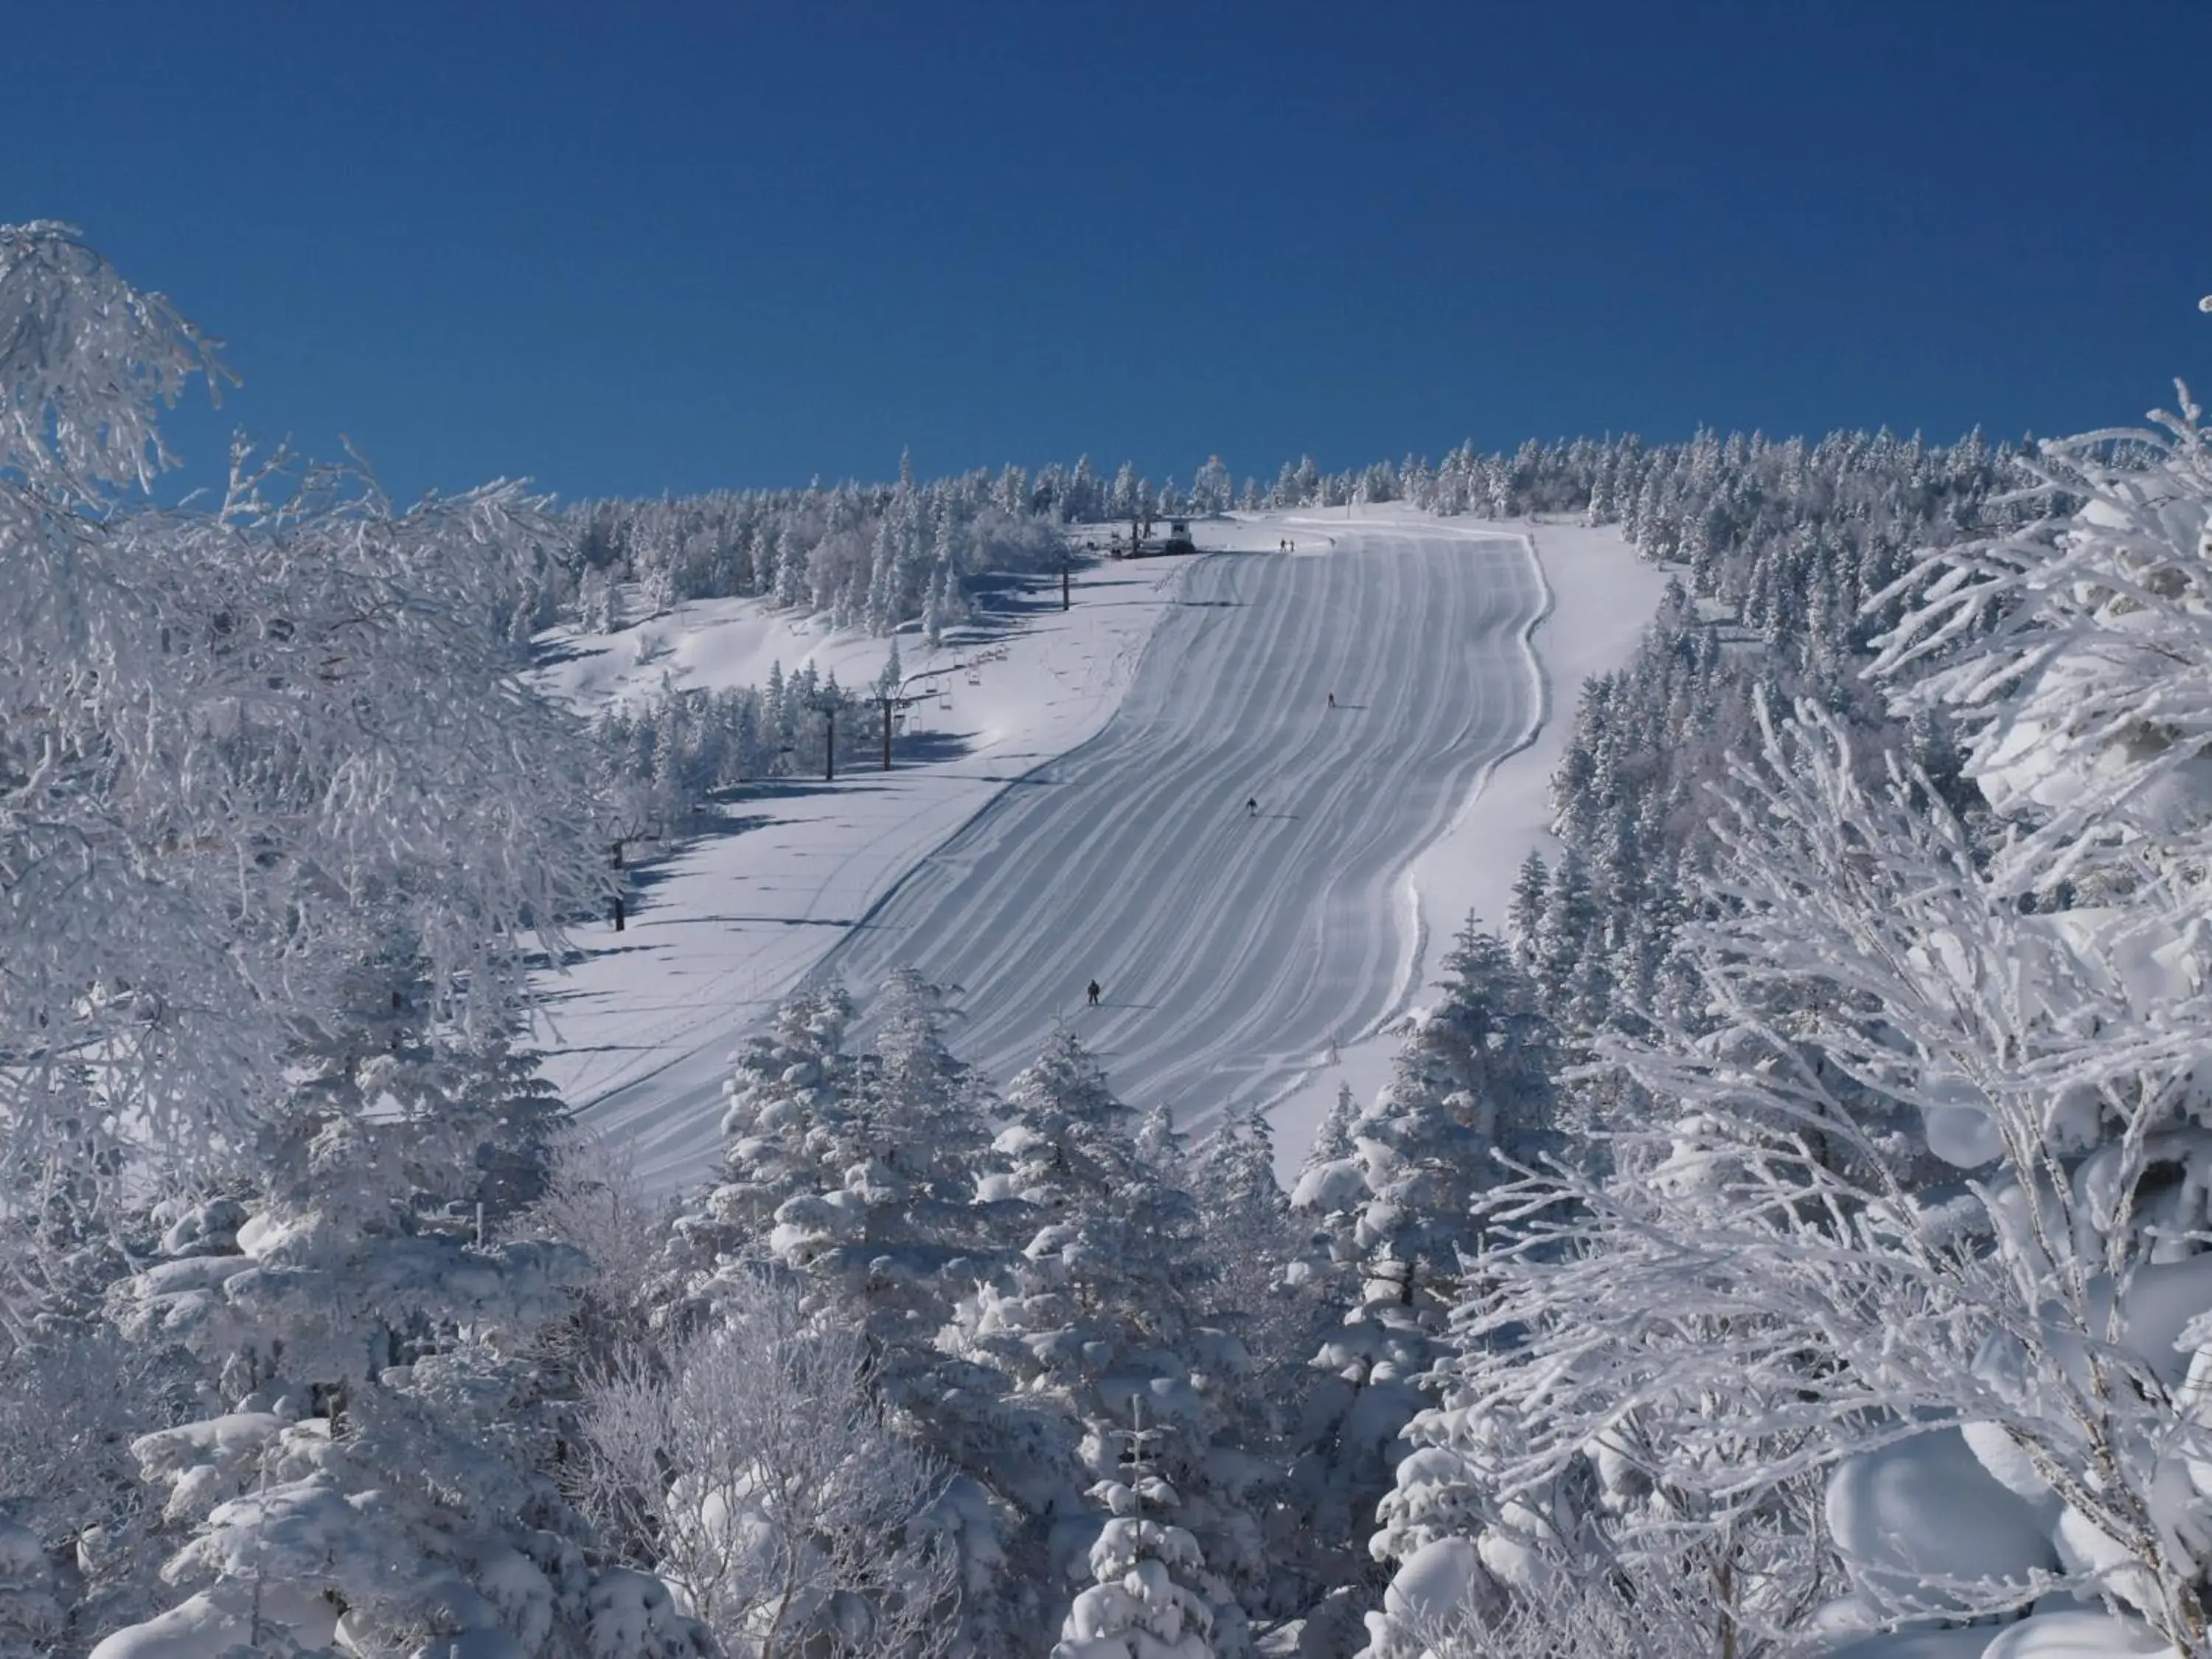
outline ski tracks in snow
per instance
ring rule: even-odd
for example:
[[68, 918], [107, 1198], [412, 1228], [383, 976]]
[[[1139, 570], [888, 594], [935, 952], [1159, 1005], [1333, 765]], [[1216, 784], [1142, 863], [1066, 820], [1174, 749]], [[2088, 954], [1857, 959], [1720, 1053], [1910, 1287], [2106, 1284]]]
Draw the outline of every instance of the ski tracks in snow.
[[[1177, 605], [1155, 630], [1120, 710], [1098, 738], [1014, 781], [891, 890], [815, 971], [844, 979], [864, 1000], [898, 964], [960, 988], [953, 1048], [1002, 1085], [1032, 1057], [1056, 1018], [1067, 1021], [1106, 1066], [1117, 1093], [1139, 1107], [1168, 1103], [1185, 1127], [1203, 1128], [1228, 1104], [1276, 1100], [1321, 1061], [1331, 1042], [1351, 1042], [1403, 1009], [1426, 952], [1407, 876], [1415, 857], [1454, 823], [1496, 762], [1528, 742], [1544, 717], [1544, 679], [1530, 640], [1551, 599], [1528, 538], [1443, 526], [1330, 526], [1335, 546], [1326, 556], [1218, 554], [1188, 571]], [[1105, 988], [1102, 1006], [1086, 1007], [1083, 988], [1095, 976]]]

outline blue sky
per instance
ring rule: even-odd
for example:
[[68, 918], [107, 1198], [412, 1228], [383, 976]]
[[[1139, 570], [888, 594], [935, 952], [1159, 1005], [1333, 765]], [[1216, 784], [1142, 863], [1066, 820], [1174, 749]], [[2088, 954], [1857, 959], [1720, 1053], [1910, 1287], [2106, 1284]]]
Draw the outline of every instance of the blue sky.
[[63, 218], [227, 341], [243, 386], [173, 424], [197, 477], [210, 476], [231, 423], [326, 454], [348, 434], [398, 495], [526, 474], [568, 497], [890, 476], [906, 445], [923, 474], [1089, 454], [1183, 477], [1214, 452], [1241, 477], [1309, 452], [1326, 465], [1585, 432], [1864, 427], [2045, 434], [2135, 419], [2184, 374], [2212, 386], [2212, 4], [1900, 0], [1435, 5], [968, 3], [666, 4], [81, 0], [16, 9], [0, 118], [0, 216]]

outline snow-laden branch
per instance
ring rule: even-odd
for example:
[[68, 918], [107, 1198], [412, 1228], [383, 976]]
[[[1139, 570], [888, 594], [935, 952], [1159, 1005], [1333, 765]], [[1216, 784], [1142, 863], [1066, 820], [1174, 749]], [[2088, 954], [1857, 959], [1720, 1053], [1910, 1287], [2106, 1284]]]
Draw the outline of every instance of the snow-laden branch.
[[[1616, 1133], [1609, 1173], [1528, 1169], [1486, 1203], [1504, 1241], [1476, 1265], [1487, 1290], [1460, 1310], [1456, 1403], [1522, 1425], [1486, 1454], [1499, 1494], [1535, 1493], [1597, 1446], [1709, 1525], [1750, 1518], [1777, 1488], [1807, 1474], [1955, 1427], [1998, 1482], [2057, 1514], [2068, 1570], [2139, 1610], [2186, 1652], [2203, 1637], [2194, 1595], [2212, 1540], [2194, 1482], [2212, 1474], [2212, 1430], [2196, 1353], [2212, 1290], [2203, 1245], [2212, 1138], [2193, 1124], [2212, 1103], [2212, 1014], [2180, 969], [2160, 975], [2145, 939], [2178, 939], [2169, 916], [2024, 911], [1925, 781], [1892, 763], [1866, 787], [1839, 726], [1804, 706], [1790, 728], [1768, 720], [1759, 762], [1739, 765], [1717, 832], [1728, 853], [1723, 915], [1686, 934], [1711, 1002], [1708, 1026], [1602, 1045], [1603, 1059], [1673, 1108], [1672, 1121]], [[1888, 1583], [1896, 1608], [2021, 1606], [2056, 1581], [2056, 1561], [1974, 1584]]]
[[1936, 552], [1865, 605], [1869, 614], [1904, 601], [1912, 606], [1881, 640], [1869, 674], [1891, 683], [1899, 711], [1947, 710], [1969, 728], [1969, 772], [1996, 809], [2027, 826], [1994, 860], [2000, 878], [2013, 890], [2097, 868], [2118, 847], [2188, 853], [2192, 834], [2212, 811], [2212, 450], [2185, 386], [2178, 414], [2154, 413], [2158, 429], [2103, 431], [2043, 444], [2021, 463], [2039, 482], [2014, 499], [2081, 502], [2078, 510], [2012, 533]]

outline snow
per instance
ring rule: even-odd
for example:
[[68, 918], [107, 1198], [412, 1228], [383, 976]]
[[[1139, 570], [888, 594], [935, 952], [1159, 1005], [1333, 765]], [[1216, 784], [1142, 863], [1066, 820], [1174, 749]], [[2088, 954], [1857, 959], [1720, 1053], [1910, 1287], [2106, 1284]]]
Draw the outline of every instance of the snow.
[[[1162, 620], [1116, 717], [1097, 739], [1026, 778], [931, 856], [823, 964], [863, 997], [898, 964], [964, 988], [966, 1016], [949, 1036], [954, 1049], [1002, 1079], [1030, 1060], [1058, 1020], [1066, 1022], [1104, 1066], [1115, 1091], [1139, 1109], [1167, 1104], [1186, 1128], [1204, 1129], [1225, 1106], [1276, 1100], [1318, 1063], [1328, 1042], [1370, 1033], [1404, 1006], [1417, 983], [1425, 939], [1404, 882], [1411, 860], [1448, 827], [1489, 764], [1524, 741], [1540, 715], [1537, 675], [1521, 640], [1543, 608], [1542, 582], [1522, 542], [1430, 523], [1368, 526], [1319, 556], [1212, 558], [1191, 570], [1177, 608]], [[1083, 1005], [1086, 977], [1105, 987], [1100, 1007]]]
[[1446, 1536], [1422, 1546], [1406, 1559], [1393, 1577], [1385, 1595], [1384, 1608], [1389, 1617], [1405, 1623], [1426, 1622], [1443, 1626], [1462, 1613], [1485, 1579], [1475, 1543], [1462, 1536]]
[[1946, 1629], [1919, 1629], [1869, 1637], [1833, 1651], [1827, 1659], [1977, 1659], [1986, 1652], [1993, 1632], [1990, 1626], [1983, 1626]]
[[1924, 1580], [2028, 1584], [2035, 1571], [2055, 1572], [2060, 1565], [2040, 1516], [1987, 1473], [1957, 1430], [1930, 1431], [1849, 1459], [1830, 1478], [1825, 1501], [1826, 1519], [1836, 1547], [1858, 1577], [1871, 1589], [1930, 1612], [1954, 1605], [1943, 1591], [1923, 1588]]
[[240, 1650], [267, 1650], [255, 1644], [286, 1638], [309, 1652], [326, 1647], [337, 1632], [337, 1608], [315, 1588], [274, 1581], [257, 1585], [232, 1581], [193, 1595], [162, 1614], [108, 1636], [93, 1649], [88, 1659], [228, 1659]]
[[2006, 1627], [1983, 1650], [1984, 1659], [2146, 1659], [2147, 1656], [2171, 1654], [2172, 1650], [2142, 1627], [2120, 1620], [2101, 1611], [2084, 1608], [2040, 1613]]
[[[916, 863], [1026, 771], [1095, 736], [1117, 708], [1150, 634], [1196, 560], [1181, 557], [1102, 565], [1074, 577], [1075, 610], [1057, 611], [1057, 582], [1035, 584], [1024, 602], [1044, 606], [1000, 630], [964, 630], [933, 653], [909, 633], [898, 641], [908, 673], [942, 665], [941, 696], [909, 710], [908, 735], [961, 744], [954, 757], [843, 774], [835, 786], [810, 783], [741, 804], [739, 833], [710, 833], [652, 871], [623, 933], [586, 935], [590, 955], [547, 982], [546, 1074], [593, 1129], [626, 1145], [642, 1178], [657, 1188], [686, 1185], [703, 1176], [715, 1147], [728, 1053]], [[763, 682], [775, 661], [789, 673], [808, 663], [854, 685], [872, 682], [887, 655], [888, 641], [779, 618], [757, 599], [690, 604], [643, 628], [672, 642], [665, 658], [640, 665], [620, 641], [559, 641], [548, 682], [585, 708], [642, 691], [671, 671], [681, 684], [712, 689]]]
[[[1497, 928], [1520, 860], [1548, 839], [1548, 788], [1581, 678], [1625, 662], [1665, 585], [1613, 529], [1437, 519], [1399, 507], [1200, 520], [1200, 556], [1097, 565], [1078, 574], [1068, 612], [1052, 579], [1016, 589], [1012, 606], [932, 656], [910, 632], [898, 641], [907, 670], [962, 663], [939, 681], [952, 706], [921, 703], [919, 730], [954, 752], [743, 801], [737, 830], [709, 833], [647, 874], [626, 933], [589, 932], [590, 955], [549, 983], [548, 1073], [594, 1129], [625, 1142], [647, 1184], [665, 1189], [703, 1177], [714, 1154], [730, 1048], [811, 971], [842, 974], [864, 1002], [890, 967], [908, 962], [964, 991], [952, 1046], [1003, 1082], [1066, 1018], [1134, 1105], [1171, 1104], [1188, 1127], [1243, 1099], [1271, 1105], [1284, 1165], [1295, 1170], [1340, 1079], [1370, 1097], [1440, 947], [1471, 909]], [[692, 604], [608, 639], [560, 639], [545, 681], [586, 709], [657, 686], [750, 684], [809, 661], [851, 684], [874, 678], [888, 642], [786, 621], [750, 599]], [[1103, 1007], [1084, 1008], [1081, 987], [1095, 975], [1107, 988]]]
[[2042, 1603], [2026, 1619], [2002, 1626], [1980, 1625], [1948, 1628], [1921, 1628], [1863, 1638], [1831, 1652], [1826, 1659], [2143, 1659], [2172, 1651], [2142, 1626], [2115, 1618], [2100, 1608], [2061, 1606], [2045, 1610]]
[[[1549, 787], [1571, 738], [1573, 712], [1585, 679], [1626, 667], [1663, 597], [1669, 572], [1639, 557], [1617, 526], [1517, 520], [1492, 526], [1529, 539], [1548, 592], [1547, 609], [1528, 641], [1542, 681], [1540, 724], [1522, 746], [1493, 763], [1468, 795], [1449, 828], [1423, 851], [1407, 874], [1404, 902], [1419, 909], [1425, 945], [1419, 986], [1462, 922], [1472, 913], [1486, 930], [1503, 935], [1513, 880], [1531, 850], [1556, 858]], [[1372, 1101], [1387, 1079], [1400, 1039], [1387, 1026], [1341, 1048], [1335, 1061], [1318, 1069], [1270, 1110], [1277, 1132], [1279, 1172], [1291, 1184], [1340, 1084], [1349, 1084], [1360, 1101]]]

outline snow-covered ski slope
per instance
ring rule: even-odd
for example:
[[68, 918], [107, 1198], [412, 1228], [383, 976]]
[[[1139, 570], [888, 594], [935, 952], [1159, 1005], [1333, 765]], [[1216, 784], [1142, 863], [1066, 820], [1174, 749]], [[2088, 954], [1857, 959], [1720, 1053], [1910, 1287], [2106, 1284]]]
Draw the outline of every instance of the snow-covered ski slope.
[[[954, 1048], [1001, 1080], [1025, 1064], [1058, 1018], [1072, 1024], [1131, 1103], [1170, 1105], [1185, 1127], [1202, 1128], [1231, 1102], [1278, 1097], [1321, 1057], [1329, 1040], [1352, 1041], [1405, 1001], [1420, 963], [1419, 918], [1396, 898], [1414, 856], [1442, 834], [1488, 768], [1532, 737], [1541, 713], [1541, 678], [1528, 637], [1546, 610], [1547, 589], [1527, 538], [1427, 524], [1366, 529], [1327, 547], [1313, 526], [1295, 556], [1229, 552], [1200, 562], [1156, 630], [1119, 713], [1097, 738], [1024, 776], [918, 867], [828, 956], [819, 970], [865, 990], [902, 963], [963, 992]], [[1085, 1004], [1091, 977], [1105, 990], [1100, 1006]]]
[[[1419, 997], [1445, 941], [1470, 909], [1497, 927], [1519, 860], [1545, 839], [1546, 794], [1581, 678], [1626, 661], [1665, 580], [1609, 529], [1437, 520], [1398, 508], [1369, 507], [1202, 523], [1200, 557], [1102, 565], [1077, 574], [1073, 611], [1060, 611], [1056, 581], [1035, 583], [985, 634], [941, 652], [943, 696], [912, 711], [921, 735], [946, 758], [863, 770], [741, 805], [735, 830], [703, 836], [646, 876], [626, 933], [588, 932], [586, 957], [547, 984], [549, 1073], [592, 1127], [623, 1144], [654, 1187], [689, 1186], [710, 1171], [729, 1051], [805, 975], [838, 973], [862, 996], [902, 960], [963, 988], [957, 1045], [1003, 1082], [1063, 1017], [1103, 1054], [1115, 1087], [1139, 1106], [1165, 1099], [1192, 1125], [1234, 1099], [1273, 1100], [1284, 1159], [1295, 1168], [1322, 1105], [1342, 1080], [1371, 1091], [1395, 1042], [1380, 1028]], [[885, 644], [780, 619], [753, 601], [708, 601], [608, 636], [566, 641], [547, 681], [586, 708], [655, 685], [758, 683], [774, 659], [872, 679]], [[909, 671], [930, 661], [909, 634], [901, 641]], [[1105, 1006], [1087, 1009], [1082, 988], [1096, 975]]]

